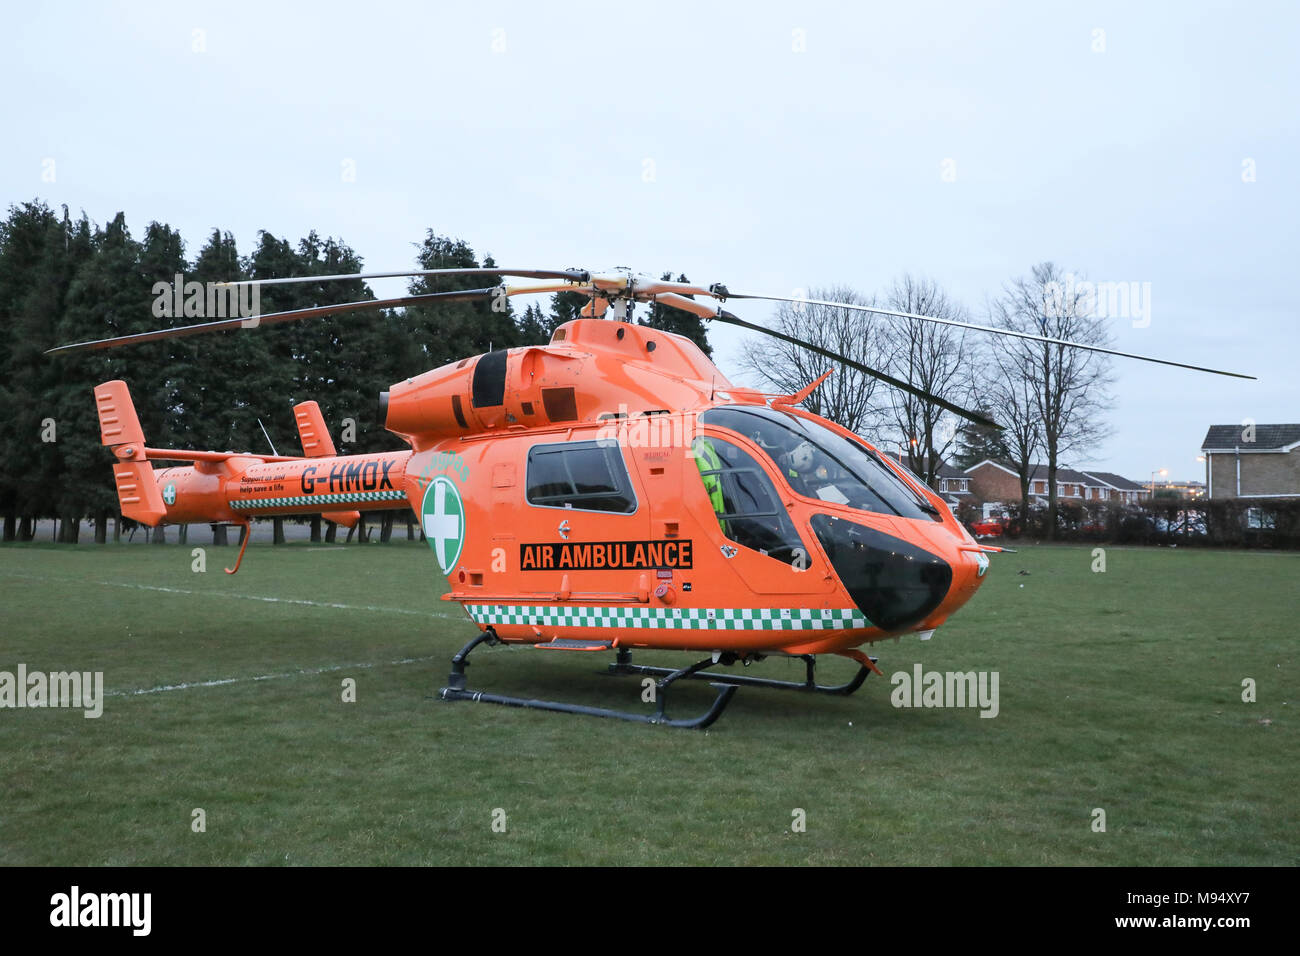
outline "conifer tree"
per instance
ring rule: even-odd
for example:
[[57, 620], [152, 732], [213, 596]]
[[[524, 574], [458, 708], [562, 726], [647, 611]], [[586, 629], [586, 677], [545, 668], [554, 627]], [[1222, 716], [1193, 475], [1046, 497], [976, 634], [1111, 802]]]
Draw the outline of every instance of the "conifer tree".
[[[141, 366], [146, 353], [134, 347], [119, 353], [106, 353], [121, 369], [121, 376], [128, 384], [139, 405], [149, 405], [148, 418], [159, 415], [157, 432], [146, 432], [146, 437], [154, 446], [190, 448], [202, 437], [194, 435], [190, 427], [199, 408], [202, 394], [199, 339], [180, 338], [161, 341], [153, 351], [158, 361], [155, 380], [146, 380]], [[178, 275], [182, 277], [181, 297], [183, 302], [185, 275], [188, 271], [184, 242], [179, 233], [163, 223], [150, 222], [139, 248], [139, 269], [143, 285], [148, 289], [150, 299], [140, 304], [144, 325], [153, 328], [185, 323], [182, 316], [174, 316], [176, 299], [175, 289]]]
[[541, 345], [549, 342], [554, 328], [550, 317], [537, 304], [529, 304], [521, 315], [518, 324], [520, 345]]
[[[419, 370], [432, 369], [469, 356], [520, 345], [520, 334], [514, 320], [513, 306], [505, 297], [490, 302], [446, 303], [413, 307], [404, 311], [399, 323], [411, 337], [419, 356]], [[417, 263], [421, 269], [462, 268], [478, 268], [479, 264], [471, 247], [462, 241], [439, 236], [429, 229], [419, 249]], [[460, 276], [415, 277], [408, 288], [413, 295], [469, 289], [491, 288], [497, 286], [497, 280]], [[484, 259], [483, 267], [491, 267], [494, 263], [489, 255]]]
[[[712, 354], [703, 320], [697, 315], [656, 303], [650, 303], [647, 317], [638, 320], [638, 324], [684, 336], [692, 340], [708, 357]], [[672, 272], [665, 272], [660, 278], [666, 281], [672, 281]], [[675, 281], [684, 283], [689, 281], [685, 275], [681, 273]]]
[[[257, 333], [265, 330], [242, 328], [195, 339], [204, 360], [193, 372], [196, 399], [192, 413], [186, 415], [186, 429], [201, 450], [251, 450], [254, 432], [260, 437], [252, 404], [258, 397], [250, 394], [251, 379], [266, 363], [266, 340]], [[214, 229], [196, 257], [188, 278], [201, 283], [248, 279], [245, 264], [238, 254], [237, 244], [231, 233]], [[173, 324], [183, 324], [184, 320], [172, 319]]]
[[[966, 422], [959, 428], [957, 452], [954, 457], [954, 463], [957, 467], [965, 469], [985, 460], [1004, 462], [1012, 457], [1001, 431], [972, 422]], [[993, 410], [982, 406], [978, 411], [989, 418], [994, 416]]]
[[[127, 357], [96, 351], [44, 358], [59, 382], [50, 393], [61, 428], [59, 445], [61, 460], [55, 482], [58, 512], [61, 519], [61, 540], [76, 540], [77, 523], [84, 514], [94, 516], [96, 541], [105, 540], [108, 515], [117, 511], [117, 499], [109, 467], [113, 462], [102, 446], [93, 389], [102, 382], [134, 373], [135, 384], [148, 383], [152, 388], [144, 393], [147, 399], [156, 388], [161, 371], [156, 359], [161, 349], [154, 346]], [[132, 239], [121, 211], [106, 226], [91, 233], [88, 219], [76, 228], [74, 241], [68, 242], [69, 267], [76, 266], [51, 344], [85, 341], [133, 332], [149, 326], [149, 288], [140, 272], [140, 246]], [[156, 410], [154, 416], [140, 418], [145, 428], [160, 426], [162, 411]]]
[[35, 201], [11, 207], [0, 231], [0, 328], [2, 332], [0, 394], [6, 414], [0, 417], [0, 449], [7, 467], [0, 474], [0, 505], [5, 509], [5, 538], [31, 539], [34, 519], [54, 513], [52, 478], [62, 466], [57, 442], [42, 441], [49, 436], [48, 423], [52, 422], [58, 437], [58, 424], [51, 398], [59, 380], [43, 351], [52, 346], [69, 280], [67, 262], [72, 237], [53, 211], [43, 202]]

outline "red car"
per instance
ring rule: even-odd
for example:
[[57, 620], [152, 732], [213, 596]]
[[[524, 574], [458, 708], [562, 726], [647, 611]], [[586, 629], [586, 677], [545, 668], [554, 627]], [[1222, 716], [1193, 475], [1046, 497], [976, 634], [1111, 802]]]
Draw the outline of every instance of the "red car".
[[1006, 519], [1000, 518], [990, 518], [972, 523], [969, 527], [972, 533], [977, 537], [994, 537], [1001, 536], [1004, 532], [1006, 524]]

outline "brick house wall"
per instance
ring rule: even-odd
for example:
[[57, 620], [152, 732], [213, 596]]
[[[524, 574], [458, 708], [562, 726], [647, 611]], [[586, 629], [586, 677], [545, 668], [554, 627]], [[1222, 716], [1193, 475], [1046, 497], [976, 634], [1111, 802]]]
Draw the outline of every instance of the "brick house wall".
[[975, 499], [982, 501], [1015, 501], [1020, 499], [1021, 493], [1018, 476], [990, 462], [982, 462], [966, 471], [970, 478], [970, 490]]
[[1241, 469], [1240, 496], [1237, 489], [1237, 455], [1230, 453], [1212, 453], [1208, 455], [1207, 468], [1211, 497], [1218, 499], [1254, 496], [1300, 496], [1300, 448], [1287, 453], [1271, 453], [1249, 452], [1240, 455]]

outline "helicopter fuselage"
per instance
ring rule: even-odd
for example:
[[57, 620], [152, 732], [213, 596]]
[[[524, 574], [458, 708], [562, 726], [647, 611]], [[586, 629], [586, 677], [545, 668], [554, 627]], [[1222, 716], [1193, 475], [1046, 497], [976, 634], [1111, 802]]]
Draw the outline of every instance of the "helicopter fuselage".
[[[591, 641], [626, 647], [810, 654], [842, 652], [880, 638], [938, 627], [978, 590], [989, 560], [936, 494], [861, 438], [780, 398], [732, 385], [691, 341], [673, 334], [622, 322], [583, 318], [558, 327], [549, 345], [488, 352], [397, 383], [383, 397], [387, 427], [411, 446], [409, 450], [366, 455], [283, 458], [230, 454], [153, 472], [162, 515], [134, 506], [146, 523], [214, 522], [313, 512], [350, 525], [360, 511], [390, 509], [403, 500], [415, 512], [449, 589], [443, 599], [460, 603], [472, 621], [507, 642]], [[120, 471], [146, 464], [116, 444]]]

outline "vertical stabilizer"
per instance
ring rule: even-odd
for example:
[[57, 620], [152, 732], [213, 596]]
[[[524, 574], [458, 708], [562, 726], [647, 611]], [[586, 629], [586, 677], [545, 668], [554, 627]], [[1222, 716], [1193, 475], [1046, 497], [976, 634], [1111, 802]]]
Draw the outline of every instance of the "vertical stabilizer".
[[336, 456], [336, 450], [325, 424], [318, 403], [314, 401], [308, 401], [294, 406], [294, 413], [301, 441], [304, 456], [311, 458]]
[[146, 458], [144, 436], [126, 382], [115, 380], [96, 386], [94, 391], [102, 444], [110, 448], [119, 460], [114, 466], [114, 476], [122, 515], [150, 526], [158, 526], [166, 516], [166, 508], [156, 482], [153, 467]]
[[[307, 401], [294, 406], [294, 414], [300, 437], [304, 456], [308, 458], [336, 457], [336, 451], [317, 401]], [[360, 518], [360, 511], [333, 511], [320, 513], [324, 519], [349, 528], [353, 527]]]

